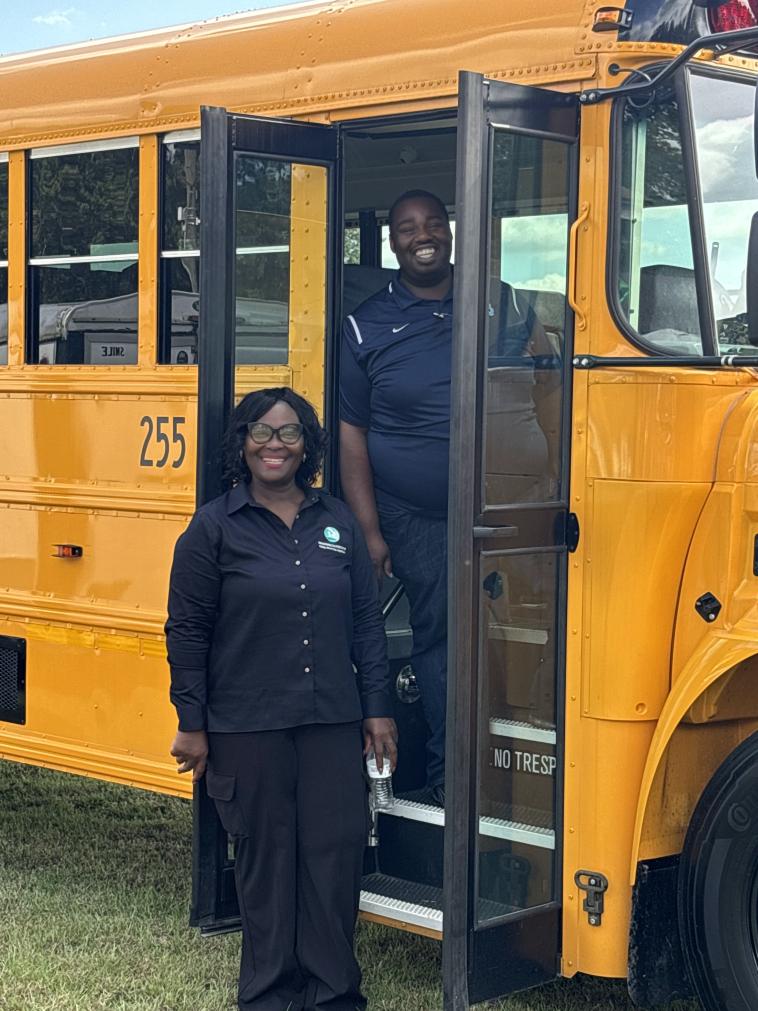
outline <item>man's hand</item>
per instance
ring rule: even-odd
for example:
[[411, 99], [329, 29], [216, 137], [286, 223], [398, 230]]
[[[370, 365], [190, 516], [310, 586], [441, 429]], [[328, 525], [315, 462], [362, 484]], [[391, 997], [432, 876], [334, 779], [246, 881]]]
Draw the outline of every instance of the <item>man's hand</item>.
[[393, 773], [397, 767], [397, 728], [394, 720], [390, 718], [368, 718], [363, 720], [364, 748], [364, 758], [372, 749], [375, 755], [378, 769], [382, 771], [385, 756], [389, 761]]
[[390, 551], [388, 545], [382, 537], [380, 533], [375, 533], [367, 537], [367, 546], [377, 579], [381, 583], [383, 576], [392, 577], [392, 565]]
[[198, 782], [205, 773], [208, 750], [207, 734], [204, 730], [198, 731], [178, 731], [174, 739], [170, 752], [177, 762], [179, 774], [192, 771], [192, 783]]

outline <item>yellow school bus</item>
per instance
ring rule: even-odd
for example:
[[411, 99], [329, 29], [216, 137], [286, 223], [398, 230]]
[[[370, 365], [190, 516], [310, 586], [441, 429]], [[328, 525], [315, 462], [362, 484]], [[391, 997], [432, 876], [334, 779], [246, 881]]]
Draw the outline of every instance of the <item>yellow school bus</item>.
[[[196, 505], [220, 491], [219, 437], [233, 399], [251, 388], [289, 384], [316, 403], [333, 432], [341, 317], [392, 277], [386, 211], [401, 191], [431, 188], [448, 207], [456, 232], [450, 467], [449, 682], [446, 810], [432, 807], [422, 795], [424, 736], [401, 589], [392, 589], [385, 609], [402, 749], [393, 808], [377, 817], [361, 902], [363, 916], [442, 939], [446, 1011], [576, 972], [628, 979], [634, 1003], [646, 1006], [695, 992], [708, 1011], [758, 1008], [758, 193], [755, 124], [758, 0], [544, 0], [463, 5], [453, 0], [349, 0], [306, 4], [0, 60], [0, 752], [3, 757], [161, 792], [190, 795], [166, 752], [174, 729], [162, 627], [172, 546]], [[193, 922], [207, 932], [233, 928], [236, 914], [230, 850], [201, 787], [196, 796]], [[503, 280], [532, 308], [542, 339], [517, 353], [496, 343]], [[546, 453], [530, 455], [526, 433], [537, 419]], [[335, 488], [333, 457], [323, 479]]]

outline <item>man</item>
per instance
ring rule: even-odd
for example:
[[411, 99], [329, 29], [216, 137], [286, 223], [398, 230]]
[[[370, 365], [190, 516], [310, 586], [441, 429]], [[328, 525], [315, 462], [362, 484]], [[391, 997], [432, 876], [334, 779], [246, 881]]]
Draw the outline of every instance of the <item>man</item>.
[[[427, 786], [430, 800], [444, 807], [444, 765], [446, 704], [447, 514], [453, 292], [452, 237], [447, 210], [438, 197], [423, 190], [410, 190], [398, 198], [389, 211], [389, 240], [400, 270], [388, 286], [368, 299], [344, 321], [341, 372], [341, 415], [340, 432], [341, 478], [344, 495], [362, 526], [377, 575], [394, 575], [403, 583], [409, 602], [413, 644], [412, 663], [429, 732], [427, 747]], [[514, 303], [509, 326], [507, 305], [502, 311], [498, 336], [525, 344], [530, 324]]]

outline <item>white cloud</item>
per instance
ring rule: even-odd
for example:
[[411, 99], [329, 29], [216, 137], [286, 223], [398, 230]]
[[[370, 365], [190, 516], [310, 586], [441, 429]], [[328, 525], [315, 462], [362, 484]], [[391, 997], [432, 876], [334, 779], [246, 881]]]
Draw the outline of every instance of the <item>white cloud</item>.
[[71, 25], [71, 16], [80, 13], [76, 8], [72, 7], [64, 10], [52, 10], [48, 14], [35, 16], [33, 19], [34, 23], [50, 26], [57, 26], [62, 25], [67, 27]]

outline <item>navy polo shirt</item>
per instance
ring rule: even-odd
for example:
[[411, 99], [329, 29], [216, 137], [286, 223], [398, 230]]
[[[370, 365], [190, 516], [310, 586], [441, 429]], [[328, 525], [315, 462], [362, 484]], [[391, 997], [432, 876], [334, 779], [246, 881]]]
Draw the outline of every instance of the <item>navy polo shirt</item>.
[[243, 732], [279, 729], [312, 723], [339, 723], [392, 715], [384, 626], [379, 604], [377, 583], [362, 533], [346, 504], [318, 491], [309, 491], [291, 530], [281, 519], [251, 498], [247, 485], [240, 485], [199, 509], [176, 544], [170, 582], [166, 634], [171, 677], [171, 699], [178, 712], [181, 731]]
[[[447, 510], [453, 301], [452, 291], [441, 301], [418, 298], [402, 285], [398, 275], [383, 289], [362, 303], [343, 323], [340, 386], [340, 414], [343, 421], [367, 430], [367, 447], [372, 468], [377, 506], [395, 506], [413, 512], [444, 518]], [[503, 283], [497, 333], [490, 354], [500, 361], [522, 355], [535, 322], [531, 307], [518, 301], [512, 288]]]

